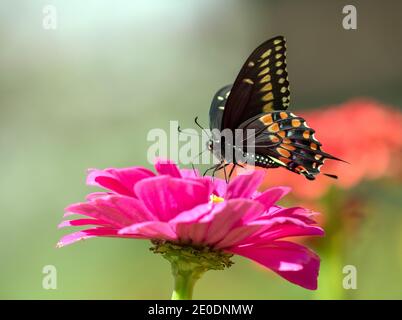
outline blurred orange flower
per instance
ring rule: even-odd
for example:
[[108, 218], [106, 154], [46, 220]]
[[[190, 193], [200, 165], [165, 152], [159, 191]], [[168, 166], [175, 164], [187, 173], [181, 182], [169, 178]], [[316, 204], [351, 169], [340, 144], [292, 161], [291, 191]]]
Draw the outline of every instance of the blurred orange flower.
[[336, 161], [327, 160], [321, 172], [338, 175], [338, 180], [331, 179], [320, 174], [315, 181], [306, 181], [304, 177], [295, 174], [282, 169], [268, 170], [265, 180], [265, 187], [276, 185], [284, 185], [291, 186], [294, 192], [298, 197], [314, 199], [323, 195], [330, 186], [334, 184], [342, 188], [346, 189], [356, 185], [364, 179], [375, 179], [388, 175], [397, 174], [400, 165], [402, 152], [402, 113], [390, 107], [370, 99], [359, 98], [349, 101], [341, 105], [333, 106], [320, 110], [301, 112], [300, 115], [305, 118], [310, 126], [316, 130], [316, 137], [322, 142], [324, 151], [351, 163], [349, 164]]

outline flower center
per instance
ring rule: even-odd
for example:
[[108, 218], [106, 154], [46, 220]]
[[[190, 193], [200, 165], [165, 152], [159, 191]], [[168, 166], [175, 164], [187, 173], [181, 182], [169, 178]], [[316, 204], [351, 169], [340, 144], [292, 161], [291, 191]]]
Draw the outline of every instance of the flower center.
[[210, 197], [210, 202], [215, 203], [220, 203], [224, 201], [224, 198], [217, 196], [213, 194], [211, 194]]

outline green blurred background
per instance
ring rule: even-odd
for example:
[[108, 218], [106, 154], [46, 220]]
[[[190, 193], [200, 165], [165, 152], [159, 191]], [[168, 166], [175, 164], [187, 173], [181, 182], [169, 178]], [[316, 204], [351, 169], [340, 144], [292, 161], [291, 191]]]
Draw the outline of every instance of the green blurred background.
[[[61, 249], [54, 248], [58, 240], [68, 230], [56, 230], [66, 204], [82, 200], [92, 190], [84, 184], [86, 169], [138, 165], [151, 166], [146, 162], [147, 132], [153, 128], [169, 129], [169, 120], [177, 120], [185, 127], [193, 127], [192, 120], [197, 114], [206, 125], [210, 99], [217, 88], [233, 80], [245, 58], [258, 44], [279, 33], [288, 39], [288, 62], [294, 111], [337, 103], [356, 96], [369, 96], [398, 107], [402, 107], [402, 18], [402, 1], [353, 1], [358, 13], [358, 30], [346, 31], [342, 27], [344, 1], [242, 1], [230, 0], [65, 1], [40, 1], [2, 0], [0, 6], [0, 207], [2, 217], [0, 228], [0, 298], [7, 299], [96, 299], [111, 298], [134, 299], [169, 298], [172, 287], [169, 263], [149, 251], [149, 242], [118, 239], [93, 239]], [[369, 298], [402, 298], [402, 221], [400, 184], [389, 182], [374, 182], [359, 186], [358, 192], [368, 200], [370, 213], [347, 255], [346, 262], [358, 268], [357, 290], [349, 290], [344, 297], [355, 299]], [[311, 299], [320, 295], [295, 286], [243, 259], [237, 258], [234, 266], [226, 272], [210, 272], [196, 285], [195, 298], [230, 299]], [[57, 290], [44, 290], [42, 269], [46, 264], [57, 267]], [[43, 8], [50, 4], [57, 9], [57, 30], [45, 30], [42, 26]], [[332, 288], [324, 288], [331, 298]]]

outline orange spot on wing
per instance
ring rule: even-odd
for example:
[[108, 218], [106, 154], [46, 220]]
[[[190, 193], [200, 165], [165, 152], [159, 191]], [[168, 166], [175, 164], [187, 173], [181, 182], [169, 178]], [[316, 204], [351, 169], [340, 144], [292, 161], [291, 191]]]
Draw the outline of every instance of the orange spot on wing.
[[308, 139], [309, 139], [310, 135], [310, 132], [307, 130], [303, 132], [303, 138]]
[[281, 147], [288, 150], [292, 151], [296, 150], [296, 147], [293, 146], [289, 144], [281, 144]]
[[290, 163], [292, 161], [290, 159], [283, 157], [279, 157], [279, 160], [286, 164]]
[[277, 133], [281, 138], [285, 138], [286, 134], [285, 131], [281, 131]]
[[299, 127], [301, 125], [301, 121], [298, 119], [293, 119], [291, 122], [292, 126], [295, 127]]
[[280, 140], [278, 137], [274, 135], [271, 135], [269, 136], [270, 140], [274, 143], [278, 143]]
[[273, 123], [272, 115], [270, 114], [268, 114], [263, 116], [259, 119], [266, 125], [269, 125]]
[[282, 119], [286, 119], [288, 116], [289, 115], [285, 112], [280, 112], [280, 118]]
[[278, 123], [274, 123], [268, 127], [268, 131], [273, 132], [277, 132], [279, 131], [279, 127]]
[[286, 158], [289, 158], [291, 155], [291, 153], [287, 150], [280, 148], [276, 148], [276, 151], [282, 156]]

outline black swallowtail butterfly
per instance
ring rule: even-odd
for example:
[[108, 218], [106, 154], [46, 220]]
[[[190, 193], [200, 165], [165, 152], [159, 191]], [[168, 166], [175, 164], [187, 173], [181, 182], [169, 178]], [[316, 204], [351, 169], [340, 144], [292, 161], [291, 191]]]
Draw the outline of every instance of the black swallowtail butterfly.
[[[277, 36], [265, 42], [253, 51], [242, 67], [233, 85], [225, 86], [215, 94], [209, 112], [211, 130], [216, 129], [220, 131], [227, 129], [232, 131], [254, 129], [255, 153], [249, 153], [245, 151], [247, 146], [245, 141], [240, 145], [236, 144], [232, 147], [241, 150], [246, 163], [250, 160], [256, 167], [271, 168], [283, 167], [293, 172], [304, 176], [310, 180], [314, 180], [316, 175], [320, 173], [320, 168], [323, 164], [325, 159], [341, 160], [321, 150], [321, 144], [314, 136], [314, 130], [308, 126], [304, 119], [286, 110], [290, 102], [289, 82], [286, 66], [286, 42], [284, 36]], [[228, 165], [234, 163], [228, 178], [232, 175], [234, 167], [241, 164], [235, 156], [230, 159], [225, 155], [225, 143], [221, 137], [212, 137], [208, 144], [208, 148], [215, 154], [219, 156], [221, 163], [209, 169], [214, 169], [214, 173]], [[337, 178], [333, 175], [325, 174], [330, 177]]]

